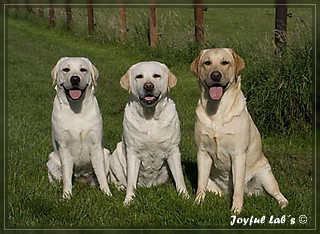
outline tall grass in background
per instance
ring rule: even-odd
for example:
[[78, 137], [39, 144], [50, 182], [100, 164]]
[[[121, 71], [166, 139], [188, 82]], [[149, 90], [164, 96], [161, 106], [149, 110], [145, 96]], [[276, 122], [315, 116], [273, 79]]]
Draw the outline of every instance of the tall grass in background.
[[[281, 56], [274, 54], [273, 38], [274, 34], [274, 8], [209, 8], [205, 15], [205, 37], [207, 42], [203, 45], [199, 45], [194, 42], [194, 24], [192, 8], [158, 8], [158, 24], [159, 42], [157, 48], [153, 49], [149, 47], [148, 35], [149, 15], [149, 8], [127, 8], [127, 29], [126, 40], [122, 43], [124, 50], [129, 50], [139, 54], [146, 54], [150, 60], [156, 60], [166, 63], [170, 68], [179, 64], [190, 64], [197, 55], [201, 49], [216, 47], [231, 47], [246, 61], [246, 68], [242, 76], [242, 87], [248, 103], [248, 108], [259, 129], [265, 132], [275, 132], [279, 134], [289, 134], [310, 132], [312, 124], [312, 67], [313, 63], [312, 30], [312, 8], [289, 8], [288, 12], [292, 13], [293, 18], [288, 18], [287, 50]], [[83, 8], [73, 8], [73, 20], [68, 33], [73, 37], [84, 37], [102, 46], [106, 44], [119, 44], [118, 18], [119, 14], [118, 8], [94, 8], [95, 26], [95, 32], [92, 36], [87, 34], [87, 11]], [[56, 13], [56, 28], [66, 30], [65, 8], [57, 8]], [[38, 24], [48, 27], [48, 9], [45, 9], [43, 19], [35, 16], [16, 16], [19, 17], [26, 17]]]

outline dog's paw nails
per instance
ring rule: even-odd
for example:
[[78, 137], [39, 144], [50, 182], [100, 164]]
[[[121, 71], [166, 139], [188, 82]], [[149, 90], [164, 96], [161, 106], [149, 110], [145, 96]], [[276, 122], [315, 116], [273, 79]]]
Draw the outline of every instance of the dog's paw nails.
[[194, 204], [199, 205], [203, 202], [206, 194], [205, 191], [200, 191], [202, 192], [199, 192], [196, 196], [194, 203]]
[[209, 192], [211, 192], [215, 195], [221, 197], [222, 197], [223, 194], [222, 193], [220, 190], [209, 190]]
[[119, 186], [116, 186], [119, 191], [125, 191], [126, 189], [126, 187], [122, 185], [117, 185]]
[[63, 197], [62, 195], [63, 199], [70, 199], [72, 194], [71, 191], [65, 191], [67, 192], [63, 192]]
[[185, 189], [180, 189], [179, 191], [178, 189], [178, 194], [182, 196], [183, 196], [184, 199], [189, 199], [190, 197], [187, 190]]
[[278, 202], [280, 206], [281, 209], [285, 208], [288, 204], [288, 200], [284, 198], [279, 201]]
[[239, 215], [242, 211], [242, 207], [240, 206], [234, 206], [231, 208], [231, 212], [235, 215]]
[[133, 199], [132, 197], [126, 197], [123, 203], [123, 206], [129, 206], [131, 203]]
[[190, 197], [188, 193], [189, 192], [185, 192], [183, 193], [182, 194], [184, 199], [189, 199]]
[[108, 196], [110, 196], [111, 198], [112, 194], [109, 188], [102, 188], [101, 191]]

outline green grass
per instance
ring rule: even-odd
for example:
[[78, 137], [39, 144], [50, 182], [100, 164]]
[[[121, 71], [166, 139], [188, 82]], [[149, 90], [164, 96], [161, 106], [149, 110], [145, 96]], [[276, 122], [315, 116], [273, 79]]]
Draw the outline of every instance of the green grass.
[[[6, 228], [13, 228], [130, 228], [229, 228], [231, 219], [229, 198], [208, 194], [204, 203], [200, 206], [193, 205], [197, 180], [196, 157], [196, 148], [193, 137], [194, 113], [199, 93], [198, 86], [189, 69], [188, 61], [192, 61], [196, 46], [185, 52], [182, 45], [169, 43], [173, 38], [163, 39], [161, 47], [152, 52], [133, 34], [124, 46], [102, 35], [95, 34], [91, 37], [83, 36], [85, 29], [68, 33], [63, 32], [59, 29], [49, 30], [41, 21], [30, 16], [28, 23], [25, 17], [8, 17], [7, 60], [7, 106], [8, 114], [7, 118], [8, 132], [6, 161], [7, 165], [7, 173]], [[105, 140], [105, 146], [112, 151], [121, 137], [122, 129], [123, 111], [128, 95], [119, 85], [119, 79], [133, 63], [151, 58], [167, 63], [178, 79], [178, 84], [172, 91], [172, 96], [176, 103], [181, 123], [182, 138], [180, 145], [184, 172], [187, 185], [191, 197], [188, 201], [177, 195], [173, 183], [169, 182], [163, 185], [150, 188], [139, 188], [133, 204], [128, 207], [121, 206], [126, 192], [111, 187], [114, 196], [110, 198], [103, 195], [98, 189], [76, 183], [73, 190], [74, 195], [70, 201], [62, 200], [62, 184], [51, 186], [47, 179], [47, 170], [45, 164], [52, 149], [51, 136], [51, 120], [52, 103], [55, 93], [51, 83], [50, 72], [57, 60], [64, 56], [82, 56], [90, 58], [100, 72], [96, 94], [103, 117]], [[289, 201], [289, 206], [282, 211], [274, 199], [267, 195], [258, 197], [245, 197], [244, 210], [240, 217], [285, 216], [297, 218], [301, 215], [307, 215], [308, 221], [304, 226], [297, 222], [292, 226], [288, 223], [279, 225], [266, 224], [254, 226], [262, 228], [312, 228], [315, 224], [313, 217], [313, 178], [314, 172], [312, 146], [312, 135], [309, 131], [293, 135], [271, 134], [266, 130], [262, 130], [263, 149], [270, 162], [281, 189]], [[238, 49], [244, 52], [251, 38], [246, 38], [235, 26], [229, 33], [236, 32]], [[175, 15], [175, 11], [171, 11], [172, 16], [181, 21], [181, 17], [189, 18], [185, 24], [191, 24], [192, 10], [188, 9], [188, 13]], [[228, 45], [221, 35], [215, 35], [218, 46]], [[254, 28], [254, 40], [260, 37], [259, 31]], [[242, 39], [246, 41], [245, 48], [240, 48]], [[253, 66], [248, 66], [248, 74], [252, 74]], [[170, 20], [161, 14], [167, 24]], [[143, 14], [144, 9], [135, 9]], [[246, 52], [246, 57], [254, 51]], [[269, 12], [270, 8], [261, 10]], [[220, 23], [216, 27], [224, 27]], [[226, 19], [236, 22], [233, 18]], [[162, 26], [164, 31], [168, 26]], [[166, 49], [172, 53], [165, 53]], [[181, 52], [181, 57], [177, 56]]]

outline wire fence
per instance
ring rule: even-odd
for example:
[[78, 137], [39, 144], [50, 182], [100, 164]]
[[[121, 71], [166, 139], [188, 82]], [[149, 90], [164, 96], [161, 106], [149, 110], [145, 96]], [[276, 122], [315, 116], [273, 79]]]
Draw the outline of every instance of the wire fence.
[[[287, 13], [287, 7], [286, 0], [276, 0], [274, 5], [275, 9], [274, 26], [274, 38], [275, 52], [278, 53], [285, 51], [287, 30], [287, 17], [291, 17], [291, 15]], [[15, 0], [14, 4], [16, 13], [19, 14], [21, 8], [24, 7], [29, 14], [34, 13], [39, 17], [44, 17], [45, 12], [49, 12], [49, 24], [50, 28], [56, 27], [56, 22], [60, 16], [56, 13], [58, 8], [61, 9], [61, 4], [57, 5], [51, 0], [49, 4], [46, 5], [40, 4], [41, 0], [37, 0], [38, 4], [28, 4], [28, 1], [23, 1]], [[204, 13], [209, 9], [204, 5], [203, 5], [201, 0], [194, 0], [194, 4], [192, 5], [194, 14], [194, 21], [193, 25], [194, 31], [194, 39], [197, 43], [201, 44], [205, 43], [205, 30]], [[158, 31], [158, 9], [155, 3], [150, 2], [147, 6], [149, 9], [148, 21], [149, 21], [147, 37], [149, 45], [153, 48], [157, 47], [161, 35]], [[123, 42], [127, 39], [128, 25], [128, 15], [127, 8], [131, 6], [126, 5], [123, 1], [119, 1], [119, 4], [115, 6], [119, 9], [118, 22], [114, 22], [118, 28], [118, 37], [119, 41]], [[87, 11], [87, 31], [90, 36], [95, 32], [95, 28], [98, 23], [94, 13], [94, 9], [95, 5], [93, 0], [88, 0], [86, 5]], [[74, 9], [77, 6], [72, 4], [71, 0], [65, 0], [65, 4], [63, 4], [63, 8], [65, 8], [65, 24], [68, 31], [74, 19]], [[44, 11], [47, 7], [48, 11]]]

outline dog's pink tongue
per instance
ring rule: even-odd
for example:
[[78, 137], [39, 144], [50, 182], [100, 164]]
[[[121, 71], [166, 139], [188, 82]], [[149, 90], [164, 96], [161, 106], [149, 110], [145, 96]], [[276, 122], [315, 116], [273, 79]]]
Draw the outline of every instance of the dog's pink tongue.
[[153, 96], [147, 96], [143, 98], [147, 101], [152, 101], [156, 98]]
[[69, 94], [72, 99], [76, 100], [80, 98], [81, 96], [81, 90], [69, 90]]
[[223, 88], [221, 87], [211, 87], [209, 91], [210, 97], [214, 100], [219, 100], [222, 96], [223, 92]]

